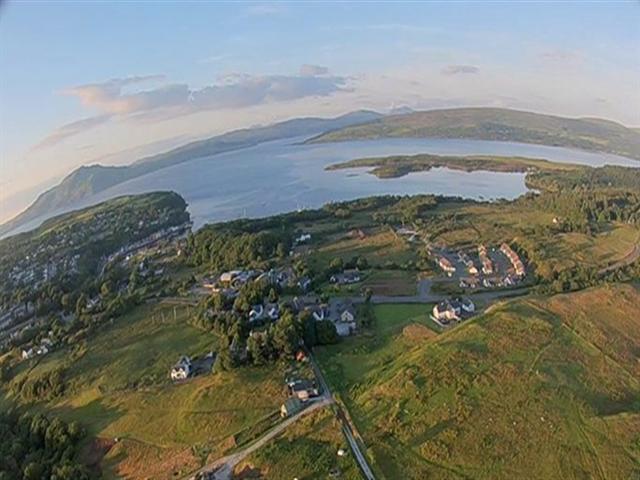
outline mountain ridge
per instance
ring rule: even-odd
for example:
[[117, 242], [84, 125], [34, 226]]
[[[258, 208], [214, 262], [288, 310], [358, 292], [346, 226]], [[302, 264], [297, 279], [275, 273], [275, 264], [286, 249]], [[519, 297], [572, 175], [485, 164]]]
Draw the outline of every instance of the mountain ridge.
[[383, 138], [463, 138], [500, 141], [508, 141], [566, 147], [625, 156], [640, 160], [640, 132], [636, 129], [630, 128], [614, 121], [590, 117], [580, 118], [571, 118], [511, 109], [476, 107], [420, 111], [403, 115], [390, 115], [365, 124], [347, 127], [321, 134], [306, 141], [312, 143]]

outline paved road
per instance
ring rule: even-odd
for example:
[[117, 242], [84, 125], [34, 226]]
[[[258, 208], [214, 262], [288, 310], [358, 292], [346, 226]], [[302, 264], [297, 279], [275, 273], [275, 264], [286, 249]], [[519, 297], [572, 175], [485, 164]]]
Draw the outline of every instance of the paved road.
[[255, 451], [259, 449], [283, 431], [290, 425], [309, 413], [333, 403], [333, 398], [327, 394], [315, 401], [309, 406], [295, 415], [288, 418], [279, 424], [256, 441], [245, 448], [235, 453], [219, 459], [207, 465], [188, 478], [193, 478], [199, 473], [213, 472], [213, 480], [231, 480], [234, 469], [238, 464]]
[[[427, 304], [436, 303], [456, 295], [432, 293], [430, 291], [430, 287], [423, 287], [419, 282], [418, 287], [419, 290], [417, 295], [396, 296], [374, 295], [371, 298], [371, 303], [377, 304], [388, 303], [423, 303]], [[475, 301], [490, 301], [524, 295], [528, 293], [529, 290], [526, 286], [514, 289], [490, 291], [471, 293], [464, 295]], [[355, 304], [364, 302], [364, 296], [359, 296], [347, 298]], [[345, 299], [339, 299], [344, 301]]]
[[[344, 413], [338, 404], [338, 418], [342, 425], [342, 429], [349, 444], [353, 454], [366, 480], [375, 480], [375, 477], [371, 469], [365, 456], [361, 450], [357, 441], [353, 434], [355, 428]], [[329, 387], [320, 368], [312, 354], [310, 354], [309, 357], [317, 378], [322, 388], [325, 395], [333, 401], [333, 396]]]

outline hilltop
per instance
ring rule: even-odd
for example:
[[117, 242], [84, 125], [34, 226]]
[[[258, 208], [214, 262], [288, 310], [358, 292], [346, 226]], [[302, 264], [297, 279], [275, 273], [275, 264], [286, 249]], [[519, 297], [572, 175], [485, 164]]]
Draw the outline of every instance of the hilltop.
[[362, 125], [352, 126], [323, 134], [309, 140], [310, 143], [402, 137], [462, 138], [486, 140], [518, 142], [575, 148], [620, 155], [640, 160], [640, 132], [611, 121], [591, 118], [580, 118], [576, 119], [514, 110], [494, 108], [458, 108], [415, 112], [403, 115], [396, 115], [380, 118]]

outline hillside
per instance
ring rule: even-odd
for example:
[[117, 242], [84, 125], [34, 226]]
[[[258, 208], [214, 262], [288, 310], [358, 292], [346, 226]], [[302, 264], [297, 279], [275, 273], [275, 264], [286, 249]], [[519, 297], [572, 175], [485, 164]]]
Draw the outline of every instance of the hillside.
[[118, 197], [91, 207], [66, 213], [49, 219], [34, 230], [0, 240], [0, 295], [7, 295], [7, 299], [25, 289], [43, 287], [47, 281], [61, 286], [67, 280], [82, 281], [93, 276], [102, 257], [110, 254], [123, 246], [138, 241], [164, 229], [177, 226], [189, 221], [189, 216], [184, 199], [174, 192], [154, 192], [140, 195]]
[[417, 112], [409, 114], [384, 117], [362, 125], [353, 126], [326, 133], [314, 138], [309, 142], [325, 142], [393, 137], [462, 138], [518, 142], [575, 148], [621, 155], [640, 160], [640, 132], [614, 122], [590, 118], [574, 119], [514, 110], [491, 108], [460, 108]]
[[311, 135], [377, 119], [381, 115], [368, 111], [357, 111], [333, 119], [311, 118], [303, 118], [290, 120], [267, 126], [234, 131], [207, 139], [190, 143], [163, 153], [138, 160], [130, 165], [117, 167], [113, 166], [94, 165], [80, 167], [63, 179], [61, 183], [43, 193], [23, 212], [0, 226], [0, 235], [7, 233], [36, 218], [73, 204], [83, 199], [126, 181], [158, 170], [198, 158], [253, 146], [263, 142], [306, 135]]
[[[629, 285], [613, 285], [548, 298], [534, 297], [498, 305], [476, 320], [439, 335], [416, 336], [402, 326], [423, 320], [409, 318], [418, 312], [406, 312], [396, 305], [376, 306], [376, 330], [381, 322], [386, 333], [376, 333], [319, 351], [322, 366], [352, 414], [381, 478], [433, 479], [482, 478], [632, 478], [640, 472], [640, 365], [637, 358], [640, 341], [640, 322], [637, 316], [640, 291]], [[397, 325], [389, 334], [388, 324]]]

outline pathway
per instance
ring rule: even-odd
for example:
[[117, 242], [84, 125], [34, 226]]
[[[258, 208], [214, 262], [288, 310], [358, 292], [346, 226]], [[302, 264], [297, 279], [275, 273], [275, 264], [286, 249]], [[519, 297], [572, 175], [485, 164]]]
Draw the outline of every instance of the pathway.
[[[189, 478], [197, 478], [197, 474], [203, 474], [203, 477], [211, 480], [231, 480], [235, 467], [246, 458], [282, 432], [290, 425], [309, 413], [333, 403], [333, 398], [326, 394], [316, 400], [308, 407], [283, 421], [254, 442], [241, 450], [230, 455], [221, 458], [211, 463], [200, 469], [197, 473], [190, 476]], [[210, 474], [207, 478], [206, 474]]]

